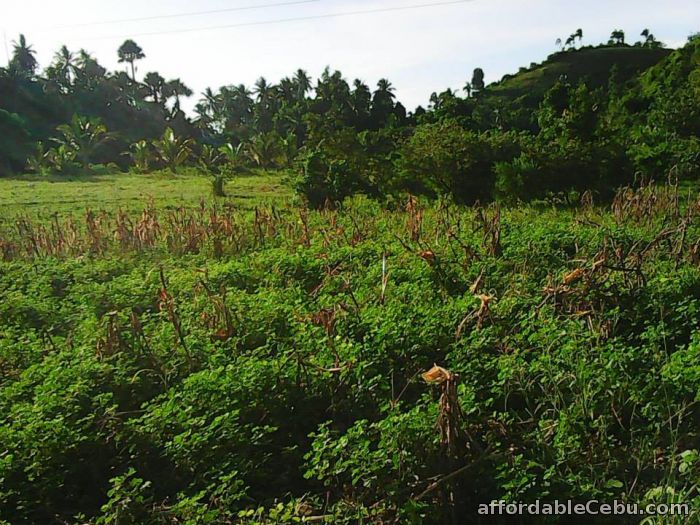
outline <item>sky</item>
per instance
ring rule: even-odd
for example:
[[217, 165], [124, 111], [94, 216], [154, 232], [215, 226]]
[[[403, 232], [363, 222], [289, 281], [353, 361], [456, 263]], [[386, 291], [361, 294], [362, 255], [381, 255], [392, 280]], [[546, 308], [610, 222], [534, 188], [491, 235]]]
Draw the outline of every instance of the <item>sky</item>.
[[152, 70], [167, 78], [181, 78], [195, 93], [185, 107], [191, 110], [204, 88], [243, 83], [251, 86], [261, 75], [273, 83], [302, 67], [316, 78], [327, 65], [342, 72], [349, 82], [358, 77], [373, 86], [381, 78], [388, 78], [396, 89], [397, 97], [410, 109], [427, 104], [430, 94], [447, 88], [462, 89], [476, 67], [484, 68], [487, 82], [498, 80], [505, 74], [517, 72], [519, 67], [543, 60], [555, 50], [556, 38], [564, 39], [579, 27], [584, 31], [583, 45], [606, 41], [613, 29], [623, 29], [631, 43], [638, 39], [639, 33], [647, 27], [670, 48], [682, 45], [690, 34], [700, 31], [700, 0], [273, 0], [58, 0], [0, 0], [0, 29], [5, 49], [0, 48], [0, 65], [5, 65], [13, 43], [22, 32], [36, 51], [41, 68], [46, 67], [62, 44], [75, 51], [85, 47], [109, 70], [126, 69], [117, 60], [117, 48], [127, 38], [135, 39], [147, 56], [138, 63], [137, 79]]

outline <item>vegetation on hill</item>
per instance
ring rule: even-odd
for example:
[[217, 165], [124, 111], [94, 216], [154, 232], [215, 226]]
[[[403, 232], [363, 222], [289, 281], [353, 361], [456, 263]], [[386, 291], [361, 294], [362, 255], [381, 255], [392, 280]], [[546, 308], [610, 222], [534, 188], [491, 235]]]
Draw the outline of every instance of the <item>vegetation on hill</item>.
[[523, 104], [536, 108], [543, 99], [546, 93], [550, 89], [562, 78], [573, 84], [584, 81], [589, 88], [603, 88], [607, 87], [614, 72], [614, 80], [620, 87], [669, 55], [673, 51], [663, 48], [655, 48], [627, 46], [606, 46], [586, 47], [573, 51], [561, 51], [553, 54], [540, 64], [533, 64], [528, 68], [522, 68], [516, 75], [507, 75], [500, 81], [489, 86], [489, 95], [507, 101], [519, 100]]

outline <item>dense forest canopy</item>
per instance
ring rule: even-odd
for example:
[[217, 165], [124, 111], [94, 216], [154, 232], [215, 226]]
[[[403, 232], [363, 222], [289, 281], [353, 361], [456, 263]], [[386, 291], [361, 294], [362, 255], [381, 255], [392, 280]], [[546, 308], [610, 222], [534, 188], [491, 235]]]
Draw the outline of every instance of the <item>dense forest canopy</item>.
[[532, 64], [492, 85], [485, 85], [483, 69], [476, 68], [461, 94], [450, 89], [431, 95], [428, 107], [408, 111], [396, 98], [391, 82], [382, 78], [373, 89], [359, 79], [349, 82], [341, 72], [326, 68], [316, 80], [300, 69], [274, 84], [261, 77], [253, 86], [229, 85], [202, 93], [191, 117], [181, 110], [181, 99], [194, 95], [181, 79], [166, 79], [156, 72], [148, 72], [138, 79], [135, 66], [148, 52], [129, 39], [118, 48], [119, 63], [125, 63], [126, 71], [107, 72], [86, 50], [74, 52], [62, 46], [49, 66], [41, 72], [31, 45], [22, 34], [15, 43], [9, 66], [0, 70], [0, 170], [4, 172], [72, 173], [89, 172], [95, 164], [113, 164], [123, 170], [177, 169], [184, 165], [200, 166], [209, 172], [228, 174], [247, 167], [296, 169], [298, 190], [315, 206], [359, 192], [382, 198], [403, 191], [433, 195], [448, 194], [459, 202], [495, 199], [529, 199], [589, 190], [603, 197], [637, 177], [698, 176], [698, 114], [700, 110], [700, 39], [692, 35], [684, 47], [669, 51], [645, 28], [636, 44], [628, 44], [623, 30], [613, 30], [608, 43], [582, 47], [583, 31], [579, 28], [564, 40], [557, 39], [558, 50], [542, 64]]

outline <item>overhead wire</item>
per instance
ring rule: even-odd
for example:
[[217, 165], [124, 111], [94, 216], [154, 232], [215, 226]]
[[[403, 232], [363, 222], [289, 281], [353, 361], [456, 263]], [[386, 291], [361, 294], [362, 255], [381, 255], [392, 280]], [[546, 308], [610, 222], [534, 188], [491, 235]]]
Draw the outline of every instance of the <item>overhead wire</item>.
[[196, 11], [181, 13], [154, 15], [140, 17], [106, 20], [65, 25], [46, 28], [45, 30], [58, 30], [101, 25], [105, 25], [146, 21], [199, 16], [232, 12], [254, 10], [273, 7], [279, 7], [304, 4], [316, 3], [321, 0], [293, 0], [282, 2], [270, 3], [259, 5], [245, 6], [217, 9]]
[[443, 1], [425, 3], [402, 6], [350, 11], [312, 15], [257, 21], [243, 22], [210, 26], [169, 30], [150, 31], [118, 35], [102, 36], [86, 39], [95, 40], [141, 37], [188, 33], [226, 29], [259, 26], [321, 19], [334, 18], [410, 10], [469, 3], [477, 0], [445, 0]]

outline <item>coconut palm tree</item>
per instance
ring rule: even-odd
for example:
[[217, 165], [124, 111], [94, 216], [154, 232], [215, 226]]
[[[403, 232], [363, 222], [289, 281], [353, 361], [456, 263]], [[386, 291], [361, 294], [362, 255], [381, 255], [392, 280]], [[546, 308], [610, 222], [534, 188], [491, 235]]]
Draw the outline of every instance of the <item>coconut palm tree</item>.
[[105, 76], [107, 70], [103, 67], [85, 50], [81, 49], [78, 54], [75, 71], [76, 79], [85, 84], [93, 83], [97, 80]]
[[30, 78], [35, 74], [38, 64], [35, 55], [36, 53], [32, 47], [33, 46], [28, 45], [24, 35], [20, 33], [18, 41], [13, 41], [13, 54], [8, 67], [10, 71], [19, 76]]
[[294, 81], [288, 77], [285, 77], [280, 80], [277, 90], [279, 96], [286, 104], [291, 105], [296, 101], [298, 92], [297, 87]]
[[299, 100], [303, 100], [308, 92], [311, 90], [312, 84], [312, 78], [302, 69], [298, 69], [294, 75], [294, 81], [297, 87], [297, 95]]
[[388, 79], [383, 78], [378, 81], [377, 86], [378, 87], [377, 92], [384, 94], [389, 98], [394, 99], [395, 97], [394, 93], [395, 89], [391, 83]]
[[187, 86], [178, 78], [168, 81], [163, 88], [163, 94], [166, 99], [171, 97], [175, 97], [172, 114], [175, 115], [180, 111], [180, 96], [190, 97], [193, 93], [192, 90]]
[[279, 136], [275, 133], [267, 133], [256, 135], [246, 146], [245, 150], [248, 157], [251, 161], [259, 167], [265, 169], [271, 168], [277, 166], [283, 155], [282, 146]]
[[357, 129], [365, 129], [371, 114], [372, 95], [369, 86], [359, 79], [355, 79], [353, 83], [353, 89], [350, 101], [352, 109], [355, 115], [356, 125]]
[[485, 87], [485, 83], [484, 79], [485, 75], [482, 68], [474, 68], [473, 74], [471, 82], [472, 88], [472, 92], [477, 93], [481, 92]]
[[210, 88], [206, 88], [202, 94], [202, 98], [198, 102], [195, 107], [195, 112], [198, 116], [194, 124], [202, 129], [215, 128], [220, 131], [219, 127], [221, 112], [222, 98], [219, 94], [215, 94]]
[[623, 45], [625, 42], [625, 34], [623, 30], [617, 29], [611, 33], [610, 41], [609, 39], [608, 44], [615, 45]]
[[646, 40], [642, 43], [643, 47], [660, 47], [659, 43], [649, 29], [645, 28], [641, 33], [641, 35]]
[[143, 82], [148, 91], [148, 95], [153, 99], [153, 102], [158, 103], [162, 102], [163, 98], [163, 91], [165, 84], [165, 79], [161, 75], [156, 72], [149, 72], [144, 77]]
[[129, 63], [131, 67], [132, 79], [135, 83], [135, 62], [146, 57], [142, 49], [137, 43], [130, 39], [128, 39], [119, 47], [118, 51], [119, 63]]
[[467, 95], [467, 98], [470, 98], [472, 93], [472, 86], [470, 82], [465, 83], [465, 87], [463, 89]]
[[393, 93], [395, 89], [387, 79], [380, 79], [377, 84], [377, 88], [373, 93], [371, 110], [372, 120], [372, 124], [375, 129], [380, 127], [386, 123], [389, 116], [393, 113], [395, 94]]
[[255, 83], [255, 87], [253, 92], [257, 95], [257, 102], [261, 104], [265, 104], [268, 100], [272, 94], [273, 88], [267, 81], [264, 77], [260, 77]]
[[52, 63], [46, 71], [47, 77], [56, 82], [66, 91], [70, 87], [75, 74], [76, 66], [76, 57], [64, 44], [57, 53], [55, 53]]

